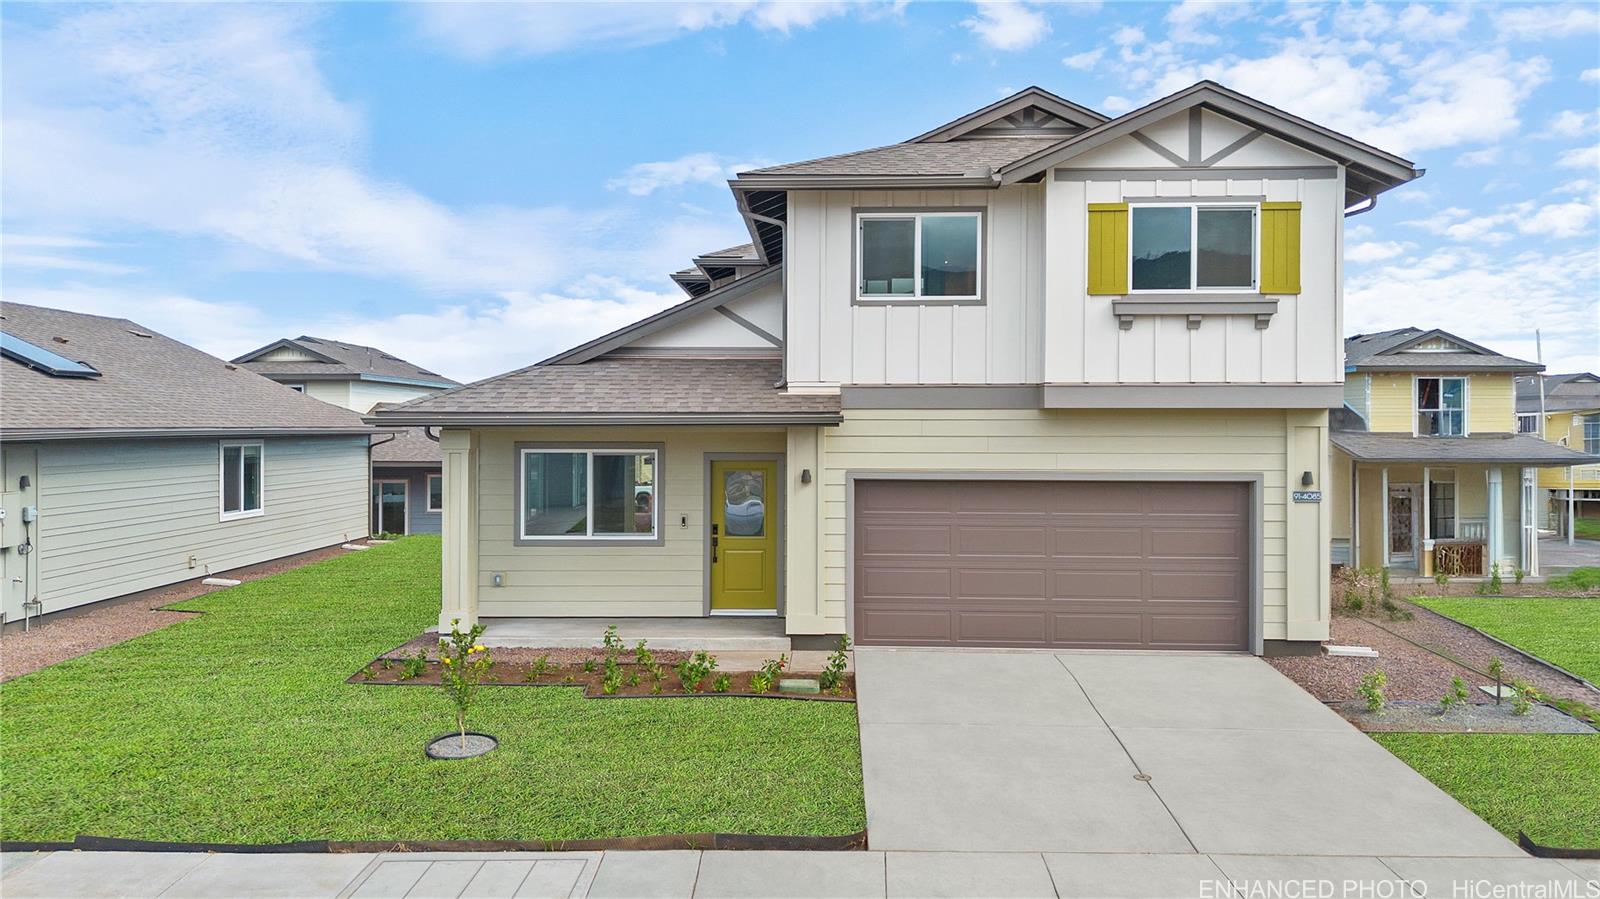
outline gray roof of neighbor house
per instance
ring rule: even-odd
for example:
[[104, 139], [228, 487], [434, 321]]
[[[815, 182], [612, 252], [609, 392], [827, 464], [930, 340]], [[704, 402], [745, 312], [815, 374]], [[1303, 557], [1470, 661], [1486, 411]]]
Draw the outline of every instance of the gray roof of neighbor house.
[[839, 396], [787, 394], [776, 387], [782, 376], [782, 362], [774, 359], [706, 359], [627, 357], [594, 359], [581, 364], [563, 365], [543, 363], [447, 391], [371, 412], [366, 420], [381, 425], [686, 424], [837, 423], [841, 420]]
[[[372, 462], [374, 466], [410, 464], [439, 466], [443, 460], [439, 442], [427, 436], [423, 427], [402, 429], [392, 435], [378, 435], [373, 439]], [[394, 404], [379, 404], [383, 407], [390, 407]]]
[[739, 181], [761, 180], [761, 176], [777, 175], [896, 176], [973, 176], [979, 174], [986, 178], [996, 169], [1060, 142], [1061, 138], [1053, 136], [1031, 136], [931, 143], [902, 143], [799, 162], [768, 167], [739, 173]]
[[[1543, 408], [1545, 412], [1562, 412], [1600, 410], [1600, 377], [1588, 372], [1543, 375], [1545, 393]], [[1539, 393], [1539, 376], [1531, 375], [1516, 378], [1516, 408], [1519, 413], [1538, 413], [1541, 408]]]
[[100, 373], [93, 377], [57, 377], [8, 357], [0, 361], [0, 423], [6, 440], [112, 437], [372, 433], [356, 413], [308, 397], [131, 321], [6, 302], [0, 309], [0, 331], [92, 367]]
[[1367, 462], [1460, 463], [1515, 464], [1533, 467], [1544, 467], [1595, 464], [1600, 458], [1550, 443], [1532, 434], [1492, 434], [1462, 437], [1414, 437], [1408, 434], [1347, 431], [1331, 431], [1329, 437], [1331, 443], [1355, 459]]
[[[235, 358], [233, 362], [276, 380], [302, 379], [307, 380], [335, 380], [356, 379], [444, 387], [458, 386], [458, 382], [389, 354], [378, 348], [323, 338], [301, 336], [297, 338], [279, 340]], [[258, 357], [284, 347], [296, 349], [317, 358], [298, 361], [259, 361]]]
[[[1442, 330], [1407, 327], [1388, 331], [1356, 335], [1345, 339], [1346, 371], [1388, 371], [1393, 370], [1424, 371], [1500, 370], [1518, 372], [1535, 372], [1543, 369], [1538, 363], [1506, 356]], [[1434, 338], [1443, 339], [1459, 346], [1462, 350], [1403, 352], [1410, 347]]]

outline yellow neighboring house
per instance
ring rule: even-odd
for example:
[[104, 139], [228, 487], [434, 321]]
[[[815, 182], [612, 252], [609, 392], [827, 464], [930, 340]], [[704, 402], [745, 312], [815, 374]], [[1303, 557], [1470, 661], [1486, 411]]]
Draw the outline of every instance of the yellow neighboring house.
[[[1587, 372], [1519, 377], [1517, 381], [1518, 433], [1539, 435], [1549, 442], [1600, 457], [1600, 376]], [[1544, 469], [1539, 474], [1537, 508], [1542, 511], [1540, 525], [1565, 534], [1570, 495], [1572, 513], [1579, 518], [1600, 518], [1600, 458], [1586, 465]], [[1543, 382], [1543, 397], [1540, 393], [1540, 378]]]
[[1508, 357], [1438, 329], [1405, 328], [1348, 338], [1345, 342], [1345, 405], [1330, 420], [1333, 560], [1431, 576], [1438, 569], [1454, 576], [1488, 576], [1497, 565], [1502, 574], [1538, 572], [1537, 529], [1544, 520], [1537, 499], [1540, 469], [1564, 473], [1568, 467], [1600, 461], [1518, 430], [1516, 377], [1540, 372], [1540, 364]]

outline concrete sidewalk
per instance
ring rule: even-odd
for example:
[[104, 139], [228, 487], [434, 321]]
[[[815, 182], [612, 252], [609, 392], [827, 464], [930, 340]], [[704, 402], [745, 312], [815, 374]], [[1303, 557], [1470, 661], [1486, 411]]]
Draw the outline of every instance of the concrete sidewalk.
[[1293, 881], [1301, 896], [1331, 899], [1434, 897], [1506, 895], [1600, 897], [1600, 862], [1512, 858], [1138, 854], [963, 852], [678, 852], [325, 854], [49, 853], [0, 855], [0, 894], [9, 899], [41, 897], [198, 897], [323, 899], [405, 897], [997, 897], [1187, 897], [1191, 899], [1264, 896]]

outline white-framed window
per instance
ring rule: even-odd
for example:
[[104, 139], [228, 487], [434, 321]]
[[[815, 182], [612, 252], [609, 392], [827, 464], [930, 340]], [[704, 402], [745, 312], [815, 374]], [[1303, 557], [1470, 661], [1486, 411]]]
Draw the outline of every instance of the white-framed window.
[[658, 498], [661, 449], [646, 447], [555, 447], [520, 447], [518, 471], [518, 542], [544, 543], [583, 540], [602, 542], [655, 542], [659, 540]]
[[264, 478], [263, 443], [226, 441], [221, 443], [219, 450], [219, 466], [220, 520], [228, 520], [263, 515], [263, 482]]
[[1415, 382], [1416, 436], [1464, 436], [1466, 432], [1465, 410], [1466, 406], [1467, 380], [1462, 377], [1417, 377]]
[[426, 512], [441, 512], [443, 507], [443, 474], [428, 474], [426, 478], [427, 497]]
[[1600, 413], [1591, 413], [1583, 416], [1582, 423], [1583, 451], [1589, 454], [1600, 455]]
[[1454, 482], [1432, 481], [1429, 486], [1429, 494], [1430, 536], [1435, 539], [1454, 539], [1456, 535], [1457, 512], [1456, 495], [1456, 486]]
[[1538, 413], [1517, 413], [1517, 433], [1522, 434], [1538, 434], [1540, 430]]
[[1250, 292], [1256, 289], [1258, 275], [1258, 206], [1250, 204], [1140, 203], [1129, 206], [1129, 284], [1131, 292]]
[[856, 259], [856, 287], [859, 300], [878, 301], [907, 300], [976, 301], [982, 299], [983, 231], [982, 212], [968, 210], [941, 212], [857, 212]]

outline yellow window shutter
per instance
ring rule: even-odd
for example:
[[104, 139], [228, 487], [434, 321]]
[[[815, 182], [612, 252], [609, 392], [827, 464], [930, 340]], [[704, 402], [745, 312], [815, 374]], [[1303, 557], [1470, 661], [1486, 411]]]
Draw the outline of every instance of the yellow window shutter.
[[1297, 294], [1301, 293], [1300, 274], [1301, 238], [1301, 202], [1262, 202], [1261, 207], [1260, 248], [1261, 255], [1260, 292], [1264, 294]]
[[1119, 295], [1128, 293], [1127, 275], [1129, 262], [1128, 249], [1128, 205], [1124, 203], [1092, 204], [1088, 204], [1088, 238], [1087, 293], [1091, 295]]

